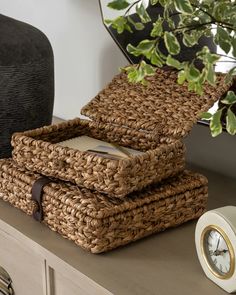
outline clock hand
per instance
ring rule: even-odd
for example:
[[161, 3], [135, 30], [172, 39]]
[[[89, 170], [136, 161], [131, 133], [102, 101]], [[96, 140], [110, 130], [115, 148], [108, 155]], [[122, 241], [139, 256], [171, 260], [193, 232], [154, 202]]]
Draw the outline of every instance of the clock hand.
[[218, 252], [223, 253], [225, 253], [229, 251], [230, 250], [225, 249]]
[[219, 246], [220, 240], [220, 236], [218, 239], [217, 246], [215, 251], [217, 251]]
[[212, 252], [211, 256], [219, 256], [220, 255], [218, 249], [220, 241], [220, 236], [218, 239], [217, 245], [215, 251]]
[[230, 250], [223, 249], [225, 250], [216, 250], [211, 254], [209, 255], [212, 256], [218, 256], [223, 254], [229, 251]]

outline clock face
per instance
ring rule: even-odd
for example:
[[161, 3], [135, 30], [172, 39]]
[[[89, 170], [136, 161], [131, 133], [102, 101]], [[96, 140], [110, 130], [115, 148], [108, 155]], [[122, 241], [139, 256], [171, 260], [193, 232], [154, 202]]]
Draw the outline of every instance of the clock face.
[[229, 278], [232, 274], [234, 270], [234, 255], [231, 243], [226, 235], [221, 229], [211, 226], [210, 226], [204, 230], [202, 238], [202, 245], [204, 257], [206, 260], [208, 266], [214, 275], [220, 278]]

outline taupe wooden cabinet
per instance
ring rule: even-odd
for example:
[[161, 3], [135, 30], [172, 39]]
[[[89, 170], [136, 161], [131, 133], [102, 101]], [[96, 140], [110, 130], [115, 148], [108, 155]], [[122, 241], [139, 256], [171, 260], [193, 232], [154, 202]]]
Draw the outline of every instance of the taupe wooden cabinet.
[[[0, 232], [0, 257], [1, 265], [9, 274], [13, 283], [14, 289], [16, 294], [33, 295], [31, 294], [38, 295], [46, 294], [45, 291], [46, 287], [45, 260], [40, 254], [28, 247], [23, 243], [12, 236], [9, 232], [4, 232], [2, 229]], [[1, 285], [0, 288], [1, 291]]]
[[[0, 219], [0, 294], [6, 295], [11, 294], [11, 290], [7, 291], [7, 284], [2, 283], [1, 276], [4, 282], [4, 277], [2, 271], [5, 270], [9, 275], [12, 281], [11, 285], [15, 295], [92, 295], [96, 294], [107, 295], [112, 294], [101, 286], [96, 283], [77, 270], [72, 267], [64, 261], [29, 237], [18, 231], [7, 223]], [[43, 225], [32, 222], [28, 216], [23, 216], [20, 211], [0, 201], [0, 216], [7, 210], [12, 213], [12, 217], [17, 224], [23, 222], [19, 218], [28, 219], [28, 223], [21, 224], [29, 234], [32, 229], [37, 231], [31, 233], [39, 238], [43, 237], [45, 243], [50, 242], [45, 235], [41, 235], [44, 230], [49, 231]], [[71, 254], [68, 250], [68, 256]]]

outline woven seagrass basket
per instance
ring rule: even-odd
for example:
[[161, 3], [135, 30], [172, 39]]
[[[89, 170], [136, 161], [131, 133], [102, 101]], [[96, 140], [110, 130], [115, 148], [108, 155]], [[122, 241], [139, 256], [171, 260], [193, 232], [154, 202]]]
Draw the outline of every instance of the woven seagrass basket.
[[[176, 85], [177, 74], [173, 71], [158, 70], [155, 76], [148, 78], [149, 82], [148, 86], [129, 83], [125, 74], [120, 74], [86, 106], [82, 110], [82, 114], [86, 115], [94, 121], [77, 119], [56, 125], [16, 134], [12, 137], [13, 153], [13, 159], [21, 166], [44, 175], [72, 182], [80, 186], [108, 194], [112, 196], [121, 198], [133, 191], [137, 191], [150, 184], [175, 175], [184, 169], [184, 146], [181, 140], [190, 130], [202, 112], [207, 111], [213, 103], [227, 91], [227, 87], [223, 82], [223, 76], [219, 76], [217, 81], [218, 87], [214, 88], [210, 86], [205, 87], [205, 93], [201, 96], [188, 91], [187, 85]], [[105, 158], [92, 154], [61, 146], [58, 143], [81, 135], [85, 135], [142, 151], [143, 154], [133, 156], [129, 159], [114, 160]]]
[[[205, 210], [208, 192], [207, 179], [202, 175], [188, 171], [185, 171], [178, 176], [164, 181], [158, 185], [152, 185], [140, 192], [130, 194], [123, 199], [111, 198], [103, 194], [91, 191], [62, 181], [52, 182], [44, 186], [42, 195], [43, 223], [66, 238], [73, 241], [81, 247], [94, 253], [98, 253], [110, 250], [119, 246], [124, 245], [156, 232], [162, 231], [170, 227], [175, 227], [189, 220], [199, 217]], [[39, 210], [32, 199], [32, 188], [41, 175], [20, 168], [11, 160], [0, 160], [0, 198], [18, 208], [30, 215]]]

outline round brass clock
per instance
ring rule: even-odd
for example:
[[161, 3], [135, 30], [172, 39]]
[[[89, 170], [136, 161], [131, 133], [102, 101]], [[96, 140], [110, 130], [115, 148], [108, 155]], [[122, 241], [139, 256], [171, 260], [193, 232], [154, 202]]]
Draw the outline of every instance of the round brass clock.
[[235, 269], [235, 254], [231, 243], [229, 238], [223, 230], [219, 227], [215, 225], [209, 225], [203, 230], [201, 237], [201, 248], [202, 254], [205, 260], [207, 265], [212, 273], [219, 278], [226, 279], [232, 276]]
[[197, 252], [199, 260], [204, 271], [208, 278], [210, 279], [226, 291], [232, 293], [236, 291], [236, 262], [235, 258], [236, 248], [236, 207], [230, 206], [225, 207], [206, 212], [199, 220], [196, 227], [195, 238]]

